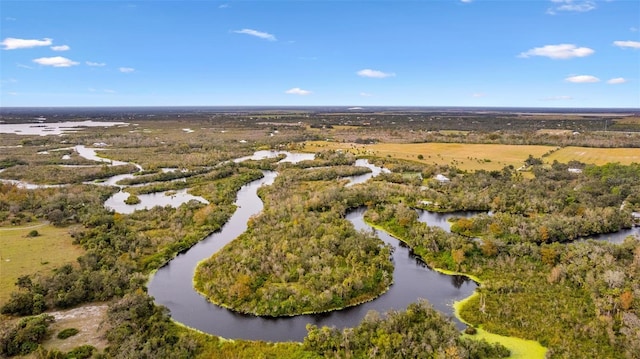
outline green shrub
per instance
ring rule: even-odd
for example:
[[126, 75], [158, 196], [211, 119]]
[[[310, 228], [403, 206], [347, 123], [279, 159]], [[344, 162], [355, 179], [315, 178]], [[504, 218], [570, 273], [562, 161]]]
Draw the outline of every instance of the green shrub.
[[79, 330], [75, 328], [67, 328], [65, 329], [64, 329], [57, 334], [57, 338], [60, 339], [66, 339], [79, 333]]
[[80, 359], [91, 358], [93, 354], [96, 350], [96, 348], [90, 345], [83, 345], [73, 349], [66, 354], [66, 357], [69, 358]]
[[131, 205], [139, 204], [141, 201], [139, 197], [135, 195], [131, 194], [125, 201], [126, 204]]

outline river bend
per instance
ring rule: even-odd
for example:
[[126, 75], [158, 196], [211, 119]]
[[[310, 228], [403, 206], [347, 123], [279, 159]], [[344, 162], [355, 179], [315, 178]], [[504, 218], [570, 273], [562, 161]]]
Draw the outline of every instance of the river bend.
[[[412, 254], [407, 247], [399, 245], [399, 241], [382, 231], [376, 231], [380, 239], [394, 247], [393, 260], [395, 266], [393, 275], [394, 281], [389, 290], [375, 300], [353, 307], [321, 314], [278, 318], [268, 318], [236, 313], [211, 303], [193, 289], [193, 275], [198, 262], [209, 257], [246, 230], [248, 219], [262, 210], [263, 205], [256, 193], [260, 186], [272, 183], [277, 173], [265, 171], [265, 177], [242, 187], [237, 196], [238, 209], [223, 227], [171, 261], [157, 271], [148, 284], [149, 293], [155, 298], [156, 303], [169, 308], [173, 319], [195, 329], [226, 338], [273, 341], [301, 341], [306, 335], [306, 325], [310, 323], [319, 326], [334, 326], [338, 328], [354, 327], [359, 324], [369, 310], [375, 310], [383, 313], [392, 309], [400, 310], [421, 298], [427, 299], [435, 308], [452, 317], [460, 329], [465, 326], [453, 317], [452, 302], [468, 297], [477, 288], [474, 282], [460, 276], [448, 276], [431, 270]], [[373, 230], [363, 222], [364, 207], [349, 212], [346, 218], [352, 222], [356, 229]]]

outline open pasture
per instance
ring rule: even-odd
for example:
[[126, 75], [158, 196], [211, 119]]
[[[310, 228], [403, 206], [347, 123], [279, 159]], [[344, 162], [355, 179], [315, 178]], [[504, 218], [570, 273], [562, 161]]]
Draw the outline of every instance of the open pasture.
[[603, 165], [607, 163], [614, 163], [616, 162], [627, 165], [633, 163], [640, 163], [640, 148], [601, 148], [579, 147], [573, 147], [569, 146], [561, 149], [553, 153], [544, 159], [545, 161], [550, 163], [556, 160], [562, 163], [566, 163], [572, 160], [579, 161], [588, 164]]
[[329, 149], [349, 151], [357, 155], [373, 155], [381, 157], [388, 157], [411, 160], [429, 164], [446, 165], [453, 165], [464, 170], [499, 170], [509, 165], [519, 168], [530, 155], [538, 158], [556, 148], [552, 146], [532, 145], [521, 146], [517, 145], [482, 144], [436, 143], [422, 143], [400, 144], [390, 143], [362, 144], [314, 141], [306, 143], [305, 151], [320, 151]]
[[[47, 272], [64, 264], [76, 262], [76, 258], [83, 253], [81, 247], [72, 244], [72, 239], [69, 233], [69, 228], [59, 228], [43, 223], [35, 226], [31, 225], [22, 227], [0, 227], [0, 304], [4, 304], [10, 298], [10, 293], [17, 289], [14, 282], [21, 276]], [[38, 231], [39, 235], [35, 237], [27, 237], [32, 230]]]

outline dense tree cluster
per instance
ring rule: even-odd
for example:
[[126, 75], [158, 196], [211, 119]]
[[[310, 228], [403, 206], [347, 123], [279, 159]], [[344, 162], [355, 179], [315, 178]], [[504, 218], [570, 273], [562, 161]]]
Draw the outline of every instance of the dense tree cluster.
[[[393, 266], [390, 261], [390, 249], [377, 238], [369, 233], [355, 231], [351, 224], [342, 217], [340, 211], [306, 211], [305, 204], [312, 193], [322, 192], [323, 187], [336, 185], [321, 183], [311, 185], [295, 181], [298, 176], [289, 171], [307, 171], [291, 169], [277, 179], [272, 187], [261, 191], [265, 199], [265, 208], [262, 213], [252, 219], [246, 232], [200, 265], [197, 270], [196, 288], [213, 301], [241, 312], [272, 316], [289, 315], [311, 312], [320, 312], [357, 304], [375, 297], [386, 290], [392, 280]], [[326, 202], [326, 206], [331, 207], [333, 202]]]
[[509, 357], [510, 353], [507, 349], [499, 345], [491, 345], [484, 341], [476, 341], [461, 337], [460, 333], [450, 321], [424, 301], [420, 301], [409, 305], [405, 311], [391, 311], [383, 317], [376, 312], [370, 312], [358, 326], [341, 331], [334, 328], [318, 328], [313, 325], [308, 325], [308, 334], [304, 341], [305, 348], [319, 353], [326, 357], [349, 358], [461, 358], [477, 359]]
[[6, 322], [1, 324], [0, 329], [0, 355], [4, 357], [20, 355], [26, 355], [37, 349], [39, 344], [49, 335], [48, 327], [55, 319], [49, 315], [44, 314], [37, 316], [24, 318], [14, 324]]
[[90, 221], [92, 217], [100, 216], [104, 213], [103, 204], [106, 199], [117, 190], [113, 188], [101, 187], [86, 185], [73, 185], [60, 188], [43, 188], [31, 190], [22, 189], [12, 184], [0, 183], [0, 224], [7, 224], [18, 225], [37, 219], [45, 219], [57, 226]]
[[197, 340], [188, 334], [178, 330], [171, 322], [166, 308], [158, 307], [153, 303], [153, 299], [141, 291], [133, 291], [109, 307], [106, 320], [107, 330], [107, 338], [110, 344], [104, 353], [111, 358], [186, 358], [195, 357], [201, 349]]

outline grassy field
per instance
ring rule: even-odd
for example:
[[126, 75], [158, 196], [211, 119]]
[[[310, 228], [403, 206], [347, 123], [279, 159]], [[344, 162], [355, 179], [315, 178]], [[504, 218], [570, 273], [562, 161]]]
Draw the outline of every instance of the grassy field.
[[[75, 263], [77, 258], [84, 252], [80, 247], [72, 244], [72, 239], [69, 234], [69, 228], [58, 228], [45, 223], [21, 227], [0, 227], [0, 305], [5, 303], [14, 289], [17, 278], [24, 275], [48, 271], [66, 263]], [[36, 237], [26, 237], [31, 230], [37, 230], [40, 235]]]
[[616, 162], [627, 165], [633, 163], [640, 163], [640, 148], [598, 148], [576, 147], [566, 147], [557, 151], [545, 158], [545, 161], [552, 163], [555, 160], [562, 163], [566, 163], [572, 160], [576, 160], [588, 164], [603, 165], [607, 163], [611, 163]]
[[[476, 170], [480, 169], [491, 170], [499, 170], [508, 165], [512, 165], [516, 168], [520, 168], [529, 155], [540, 157], [544, 154], [556, 148], [552, 146], [530, 146], [482, 144], [432, 143], [401, 144], [387, 143], [371, 144], [367, 145], [348, 143], [315, 141], [306, 143], [305, 151], [320, 151], [329, 149], [349, 151], [358, 155], [373, 155], [381, 157], [388, 157], [411, 160], [425, 163], [443, 165], [452, 164], [463, 170]], [[422, 159], [417, 158], [422, 155]]]

